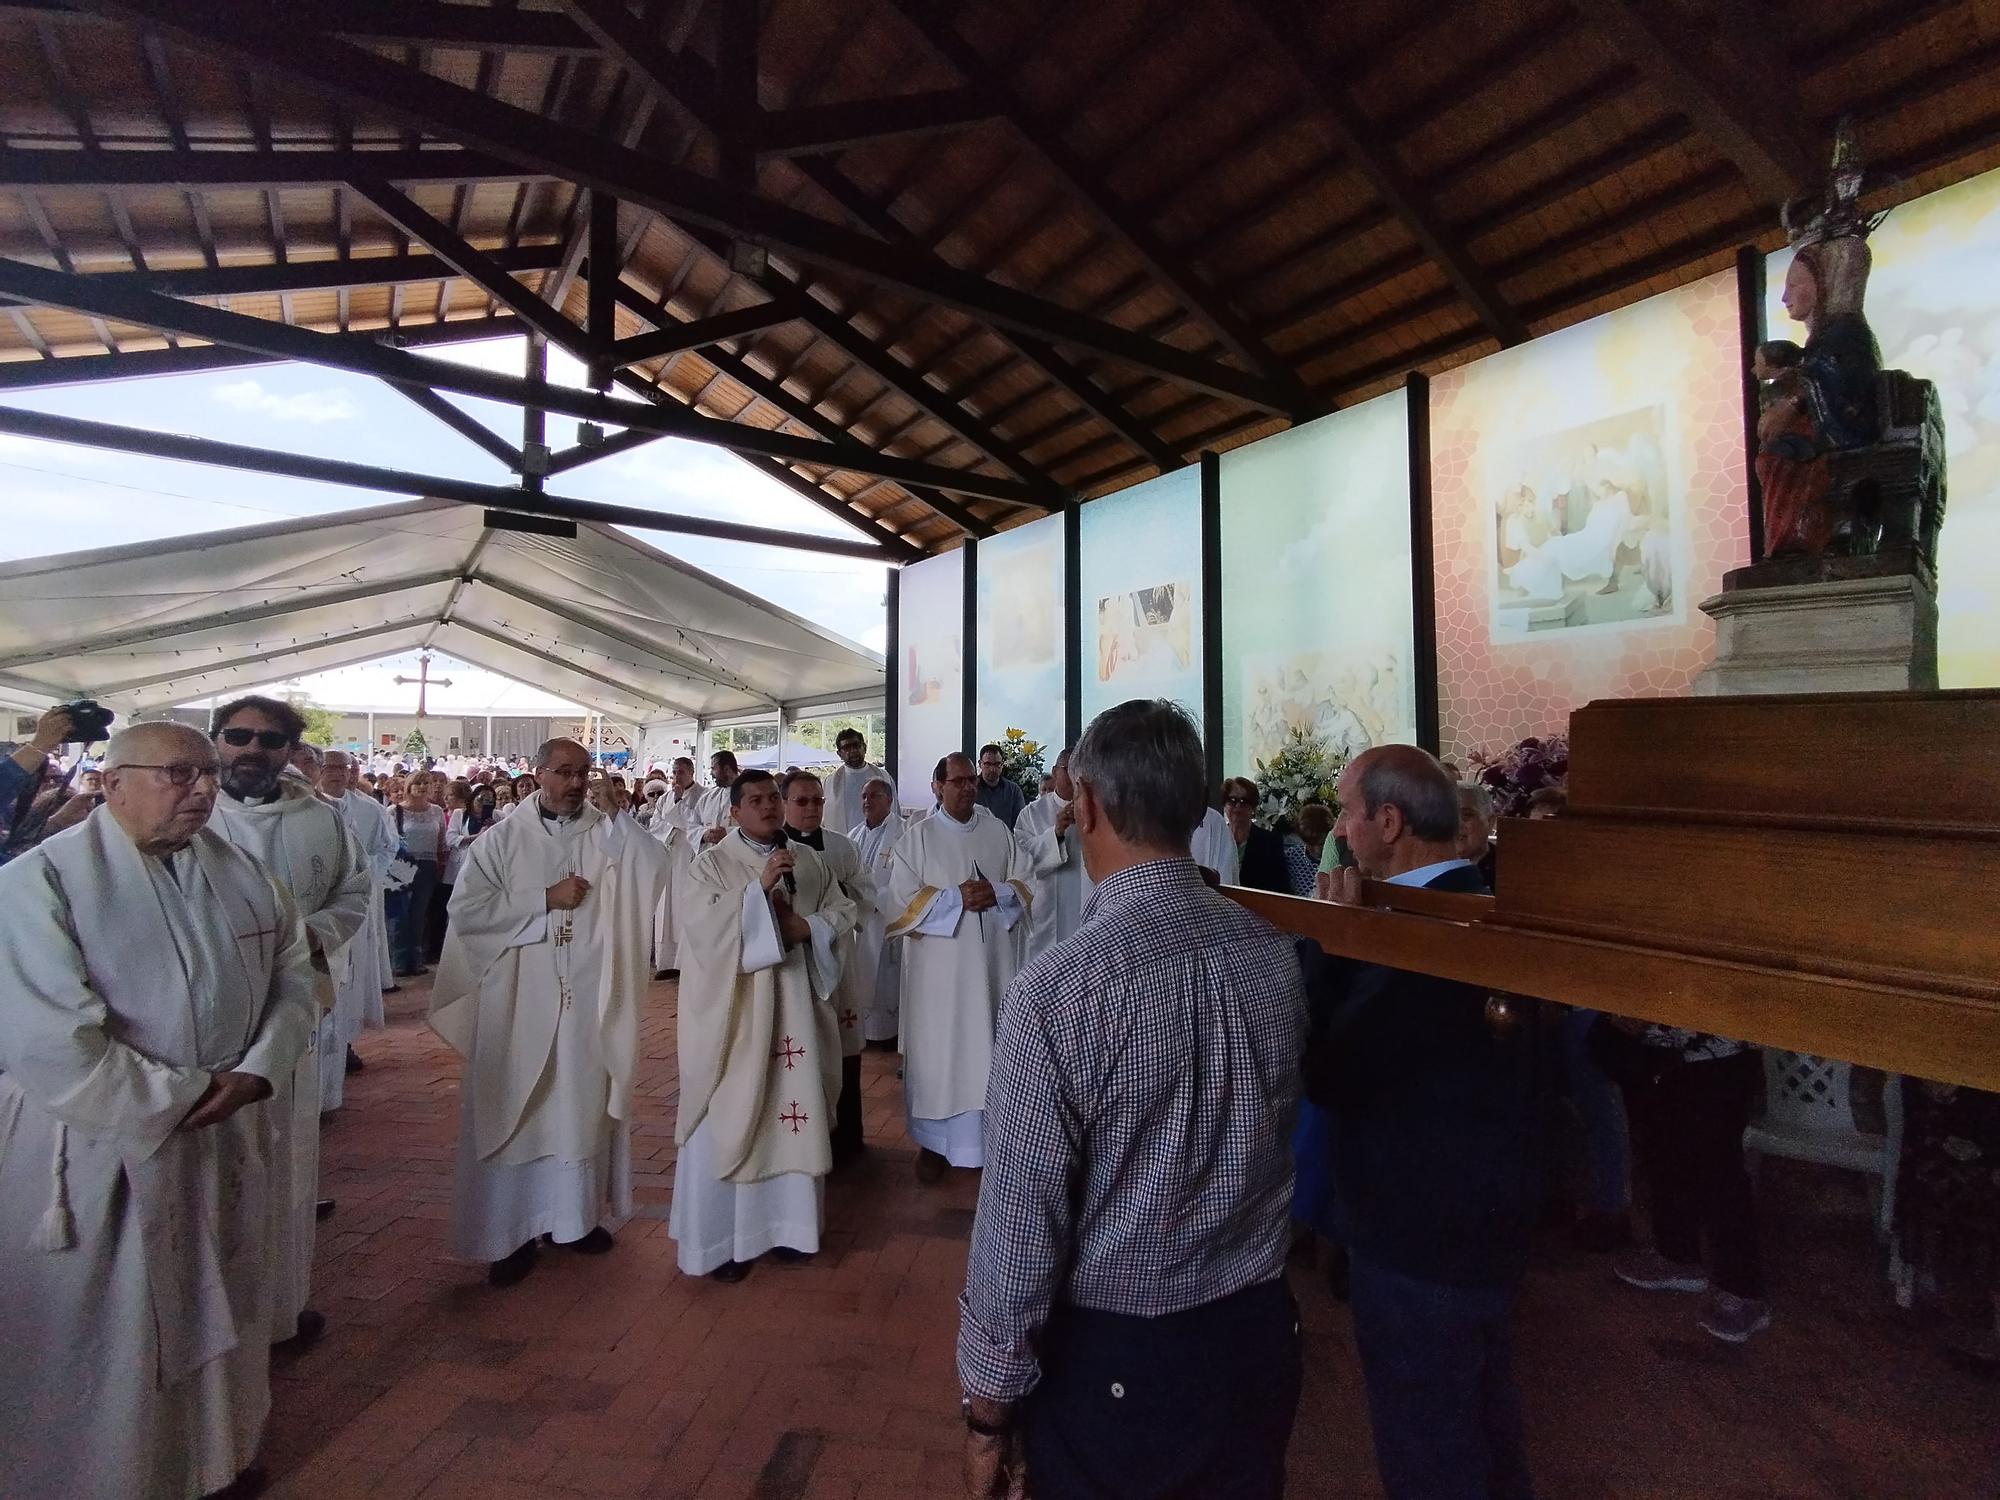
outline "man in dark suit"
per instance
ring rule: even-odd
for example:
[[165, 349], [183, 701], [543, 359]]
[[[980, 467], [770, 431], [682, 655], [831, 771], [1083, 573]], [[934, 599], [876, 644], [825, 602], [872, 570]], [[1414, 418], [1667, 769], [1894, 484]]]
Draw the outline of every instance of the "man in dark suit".
[[[1381, 1475], [1389, 1500], [1529, 1500], [1532, 1494], [1511, 1362], [1510, 1313], [1527, 1260], [1531, 1227], [1531, 1142], [1534, 1022], [1495, 1025], [1484, 989], [1343, 958], [1308, 965], [1314, 1024], [1306, 1062], [1307, 1093], [1331, 1118], [1333, 1187], [1351, 1256], [1351, 1306]], [[1411, 746], [1382, 746], [1355, 757], [1340, 775], [1337, 825], [1358, 866], [1333, 873], [1332, 899], [1359, 902], [1362, 879], [1482, 895], [1488, 890], [1472, 863], [1458, 856], [1459, 796], [1452, 778], [1432, 756]]]

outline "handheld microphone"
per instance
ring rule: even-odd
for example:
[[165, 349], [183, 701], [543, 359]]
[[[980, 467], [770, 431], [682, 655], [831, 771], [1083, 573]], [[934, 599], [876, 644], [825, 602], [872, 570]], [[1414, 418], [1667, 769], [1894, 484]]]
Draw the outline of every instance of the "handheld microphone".
[[[781, 878], [788, 894], [796, 895], [797, 887], [796, 880], [793, 872], [788, 870]], [[781, 849], [785, 848], [789, 841], [786, 829], [782, 825], [774, 832], [773, 839], [776, 846]]]

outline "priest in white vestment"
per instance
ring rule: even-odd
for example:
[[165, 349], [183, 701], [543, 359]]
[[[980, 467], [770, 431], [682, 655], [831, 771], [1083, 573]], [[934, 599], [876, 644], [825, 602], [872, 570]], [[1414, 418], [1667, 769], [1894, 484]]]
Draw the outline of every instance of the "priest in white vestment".
[[820, 854], [855, 908], [854, 925], [836, 944], [841, 978], [834, 1002], [840, 1032], [841, 1082], [832, 1128], [833, 1165], [837, 1169], [860, 1155], [865, 1149], [863, 1136], [861, 1058], [863, 1047], [862, 1011], [865, 999], [856, 951], [865, 925], [875, 916], [879, 900], [872, 870], [863, 860], [858, 846], [843, 833], [822, 826], [827, 804], [822, 781], [814, 772], [800, 771], [787, 776], [781, 784], [787, 841], [806, 845]]
[[853, 957], [854, 992], [861, 1000], [864, 1044], [893, 1045], [898, 1038], [902, 942], [885, 940], [884, 931], [889, 914], [882, 909], [882, 894], [890, 884], [893, 853], [904, 827], [904, 818], [894, 803], [894, 785], [885, 774], [873, 778], [863, 790], [863, 819], [848, 831], [877, 891], [877, 902], [857, 928]]
[[[304, 920], [322, 1016], [334, 1006], [334, 972], [343, 951], [363, 929], [371, 886], [367, 865], [343, 818], [301, 777], [283, 774], [305, 726], [297, 710], [281, 700], [252, 695], [220, 706], [212, 718], [212, 734], [221, 766], [221, 785], [210, 827], [261, 862], [295, 902]], [[313, 1041], [291, 1078], [279, 1083], [272, 1103], [280, 1138], [270, 1285], [274, 1309], [270, 1322], [277, 1340], [311, 1342], [324, 1331], [325, 1316], [308, 1307], [318, 1211], [321, 1064], [317, 1026]]]
[[374, 799], [354, 790], [353, 758], [345, 751], [328, 750], [322, 756], [318, 780], [319, 791], [338, 812], [358, 845], [368, 870], [370, 886], [367, 913], [362, 930], [344, 950], [345, 962], [336, 970], [334, 1006], [322, 1024], [321, 1043], [322, 1113], [344, 1105], [344, 1076], [363, 1067], [351, 1045], [365, 1027], [384, 1025], [382, 993], [389, 980], [383, 899], [389, 866], [396, 857], [397, 843], [392, 820]]
[[304, 1054], [318, 1016], [304, 927], [291, 899], [254, 860], [205, 828], [215, 800], [216, 751], [197, 729], [153, 722], [114, 734], [105, 754], [103, 806], [0, 871], [0, 1496], [31, 1500], [188, 1500], [224, 1489], [251, 1470], [269, 1406], [269, 1303], [264, 1293], [275, 1125], [271, 1096]]
[[677, 887], [697, 850], [697, 841], [704, 828], [698, 817], [701, 793], [694, 780], [693, 760], [680, 756], [673, 761], [671, 783], [654, 804], [649, 831], [669, 852], [669, 877], [658, 906], [654, 922], [654, 962], [657, 976], [670, 976], [678, 972], [678, 943], [674, 920]]
[[590, 754], [575, 741], [557, 738], [535, 755], [540, 789], [473, 842], [453, 891], [445, 948], [434, 979], [430, 1023], [464, 1060], [449, 1245], [460, 1256], [488, 1262], [491, 1283], [512, 1286], [532, 1271], [539, 1237], [583, 1253], [606, 1253], [614, 1242], [603, 1220], [631, 1214], [630, 1134], [639, 1028], [651, 967], [651, 922], [668, 867], [668, 852], [630, 818], [609, 818], [586, 802]]
[[1194, 832], [1191, 843], [1191, 856], [1198, 867], [1215, 874], [1221, 884], [1230, 885], [1238, 881], [1240, 853], [1233, 834], [1221, 812], [1212, 806], [1205, 810], [1202, 822]]
[[696, 799], [694, 817], [701, 831], [696, 838], [697, 848], [715, 844], [732, 826], [732, 802], [730, 790], [740, 771], [733, 752], [722, 750], [710, 755], [710, 766], [713, 786], [699, 793]]
[[1051, 776], [1052, 788], [1024, 809], [1015, 827], [1015, 837], [1033, 874], [1034, 899], [1030, 915], [1027, 956], [1030, 960], [1074, 933], [1080, 924], [1082, 911], [1094, 887], [1083, 865], [1080, 836], [1074, 825], [1074, 785], [1069, 772], [1070, 751], [1066, 749], [1057, 758]]
[[954, 752], [939, 763], [932, 787], [939, 800], [938, 812], [906, 829], [895, 850], [885, 909], [894, 913], [884, 936], [904, 941], [900, 1020], [909, 1129], [919, 1148], [918, 1179], [934, 1183], [949, 1166], [976, 1168], [983, 1164], [983, 1112], [995, 1028], [1004, 991], [1023, 963], [1030, 902], [1027, 865], [1005, 823], [974, 803], [977, 773], [968, 757]]
[[867, 740], [860, 730], [849, 727], [836, 734], [835, 747], [841, 763], [824, 777], [823, 783], [827, 806], [826, 822], [828, 827], [838, 830], [850, 829], [863, 821], [862, 799], [866, 786], [875, 779], [889, 779], [885, 770], [867, 761]]
[[795, 1260], [818, 1252], [823, 1215], [823, 1179], [832, 1166], [829, 1125], [840, 1087], [840, 1042], [832, 1002], [840, 978], [836, 946], [853, 924], [853, 907], [824, 860], [812, 849], [781, 840], [783, 810], [776, 784], [766, 771], [748, 771], [733, 780], [736, 826], [723, 840], [697, 854], [681, 892], [682, 959], [678, 1035], [681, 1092], [676, 1129], [679, 1150], [669, 1223], [682, 1272], [737, 1282], [765, 1252]]

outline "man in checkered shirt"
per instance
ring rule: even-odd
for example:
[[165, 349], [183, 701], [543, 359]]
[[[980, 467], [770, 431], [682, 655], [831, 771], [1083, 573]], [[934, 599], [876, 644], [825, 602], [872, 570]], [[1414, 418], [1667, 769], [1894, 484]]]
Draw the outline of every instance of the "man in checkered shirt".
[[1073, 751], [1074, 819], [1094, 891], [1077, 932], [1032, 961], [1008, 987], [986, 1101], [986, 1164], [961, 1310], [958, 1357], [968, 1429], [967, 1490], [986, 1496], [1026, 1471], [1037, 1499], [1184, 1494], [1220, 1499], [1279, 1496], [1301, 1374], [1296, 1310], [1283, 1279], [1293, 1175], [1289, 1149], [1306, 1027], [1305, 993], [1291, 940], [1205, 884], [1188, 850], [1204, 811], [1206, 779], [1201, 741], [1184, 711], [1167, 702], [1132, 700], [1097, 717]]

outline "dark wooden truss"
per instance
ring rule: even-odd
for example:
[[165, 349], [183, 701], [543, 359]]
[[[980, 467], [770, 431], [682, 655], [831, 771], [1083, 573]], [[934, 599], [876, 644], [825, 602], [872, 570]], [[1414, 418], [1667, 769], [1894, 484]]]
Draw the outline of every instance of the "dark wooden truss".
[[[848, 551], [900, 562], [1100, 493], [1714, 270], [1745, 244], [1773, 245], [1779, 202], [1814, 185], [1834, 119], [1852, 114], [1870, 153], [1908, 196], [2000, 162], [2000, 0], [1780, 0], [1749, 17], [1721, 0], [1362, 0], [1335, 8], [1287, 0], [965, 0], [472, 0], [0, 0], [0, 391], [300, 358], [381, 378], [519, 476], [511, 487], [348, 467], [347, 481], [553, 515], [585, 514], [550, 490], [569, 470], [670, 434], [722, 445], [858, 531]], [[531, 375], [511, 379], [412, 357], [410, 343], [528, 334]], [[471, 393], [521, 408], [519, 435], [496, 434], [439, 393]], [[594, 391], [561, 390], [533, 377], [548, 344], [582, 360]], [[599, 423], [602, 440], [546, 455], [546, 411]], [[212, 445], [207, 459], [267, 467], [300, 459]], [[78, 428], [68, 436], [146, 451], [136, 434]]]

